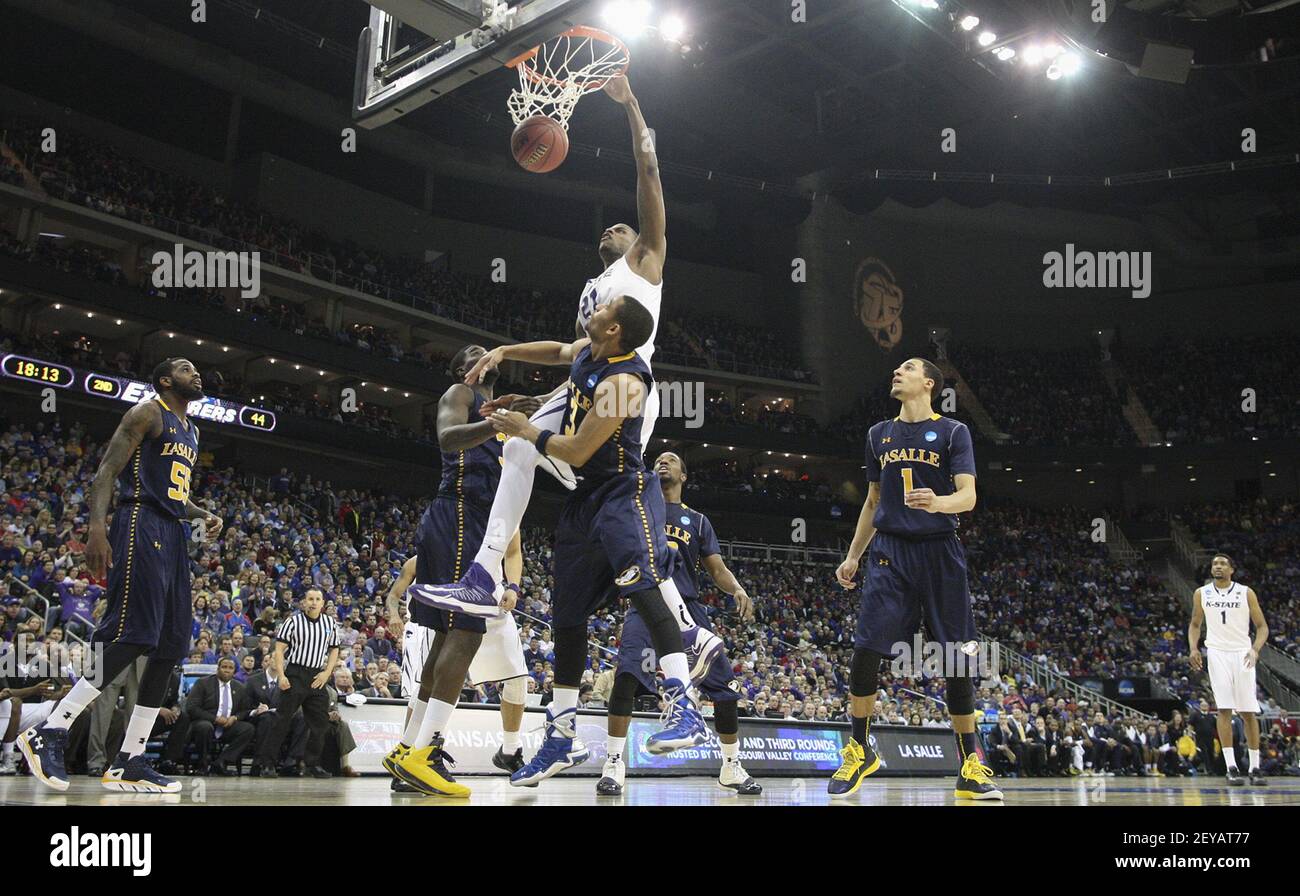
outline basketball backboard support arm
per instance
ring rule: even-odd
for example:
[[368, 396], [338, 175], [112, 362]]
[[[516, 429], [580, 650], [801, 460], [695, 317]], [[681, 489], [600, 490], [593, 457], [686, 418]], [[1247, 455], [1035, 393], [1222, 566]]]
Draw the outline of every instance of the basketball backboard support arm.
[[[540, 44], [581, 23], [594, 12], [597, 0], [452, 0], [370, 0], [370, 24], [360, 34], [353, 106], [353, 119], [366, 128], [380, 127], [497, 68]], [[418, 30], [429, 39], [405, 46], [398, 35], [402, 25]]]

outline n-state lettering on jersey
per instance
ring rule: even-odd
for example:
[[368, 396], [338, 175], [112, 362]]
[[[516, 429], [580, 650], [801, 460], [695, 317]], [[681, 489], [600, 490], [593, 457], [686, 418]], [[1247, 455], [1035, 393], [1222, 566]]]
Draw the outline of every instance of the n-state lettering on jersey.
[[667, 503], [665, 531], [670, 549], [678, 556], [679, 562], [674, 572], [673, 578], [683, 599], [688, 600], [699, 599], [699, 578], [698, 565], [702, 558], [720, 554], [720, 549], [715, 532], [708, 518], [703, 514], [680, 503]]
[[[491, 508], [501, 473], [504, 435], [500, 434], [480, 445], [463, 451], [442, 451], [442, 473], [437, 497], [463, 501], [486, 509]], [[479, 411], [485, 401], [476, 392], [468, 420], [474, 422], [481, 419]]]
[[1246, 585], [1233, 582], [1226, 591], [1221, 591], [1211, 582], [1202, 587], [1199, 592], [1201, 604], [1206, 618], [1206, 645], [1210, 648], [1227, 651], [1248, 651], [1253, 647], [1249, 632], [1250, 612]]
[[119, 498], [123, 503], [146, 503], [165, 514], [184, 520], [191, 489], [192, 471], [198, 459], [199, 429], [191, 422], [182, 420], [159, 398], [155, 398], [162, 412], [162, 430], [158, 436], [144, 439], [118, 476]]
[[875, 529], [906, 537], [924, 537], [956, 532], [959, 518], [953, 514], [936, 514], [905, 506], [904, 495], [907, 490], [929, 488], [939, 497], [955, 492], [954, 477], [959, 474], [976, 474], [971, 436], [966, 425], [953, 419], [934, 414], [926, 420], [909, 424], [898, 418], [877, 423], [869, 430], [866, 448], [867, 481], [879, 483], [880, 501], [874, 519]]
[[654, 353], [654, 343], [659, 324], [663, 285], [662, 281], [657, 285], [650, 283], [632, 270], [625, 256], [609, 266], [602, 274], [588, 282], [581, 296], [578, 314], [578, 322], [585, 333], [596, 307], [623, 296], [630, 296], [646, 307], [653, 317], [654, 329], [648, 342], [635, 351], [648, 365]]
[[[593, 359], [589, 345], [581, 351], [571, 367], [567, 402], [561, 434], [572, 435], [595, 405], [595, 394], [601, 382], [620, 374], [633, 374], [644, 381], [646, 398], [654, 391], [654, 381], [647, 362], [634, 353], [599, 360]], [[581, 492], [591, 490], [617, 476], [645, 471], [641, 434], [645, 418], [639, 414], [625, 418], [611, 437], [599, 447], [586, 464], [573, 470], [580, 480], [578, 488]]]

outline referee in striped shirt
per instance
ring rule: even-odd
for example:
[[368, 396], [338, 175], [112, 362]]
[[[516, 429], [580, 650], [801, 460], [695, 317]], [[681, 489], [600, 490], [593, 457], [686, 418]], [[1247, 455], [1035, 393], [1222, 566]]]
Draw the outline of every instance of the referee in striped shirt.
[[321, 590], [309, 589], [300, 601], [299, 610], [283, 622], [276, 635], [275, 651], [272, 660], [282, 694], [276, 713], [275, 727], [266, 740], [259, 761], [262, 777], [276, 777], [276, 758], [297, 710], [301, 708], [310, 733], [306, 745], [305, 762], [309, 774], [320, 779], [333, 776], [320, 765], [325, 735], [330, 731], [328, 685], [339, 657], [340, 639], [333, 619], [322, 614], [324, 600]]

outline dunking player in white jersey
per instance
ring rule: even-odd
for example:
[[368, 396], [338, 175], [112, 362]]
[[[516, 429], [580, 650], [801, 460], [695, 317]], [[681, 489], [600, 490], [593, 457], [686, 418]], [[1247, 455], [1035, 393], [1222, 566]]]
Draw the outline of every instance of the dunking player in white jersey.
[[[608, 82], [604, 92], [627, 109], [638, 172], [637, 198], [640, 233], [624, 223], [611, 226], [601, 236], [598, 251], [606, 267], [603, 273], [588, 282], [580, 298], [576, 326], [581, 340], [597, 308], [626, 295], [637, 300], [654, 317], [654, 331], [648, 341], [634, 352], [649, 365], [659, 324], [666, 253], [666, 212], [654, 146], [638, 103], [625, 77]], [[416, 599], [445, 610], [482, 616], [497, 615], [502, 591], [502, 562], [508, 544], [521, 523], [530, 498], [537, 466], [547, 470], [571, 491], [578, 485], [572, 469], [563, 462], [543, 455], [526, 439], [514, 438], [505, 444], [502, 476], [494, 498], [486, 534], [473, 563], [459, 582], [423, 589]], [[717, 636], [695, 624], [672, 580], [659, 587], [681, 630], [693, 680], [701, 680], [724, 645]], [[536, 342], [497, 348], [485, 354], [465, 377], [470, 385], [504, 361], [518, 361], [537, 365], [570, 366], [572, 343]], [[567, 385], [548, 396], [530, 421], [541, 430], [561, 432], [568, 399]], [[660, 406], [657, 391], [651, 388], [646, 400], [642, 430], [642, 452], [648, 447]], [[507, 408], [520, 396], [506, 395], [484, 404], [480, 412], [485, 418], [498, 408]]]
[[[1198, 673], [1203, 666], [1199, 646], [1202, 622], [1206, 623], [1206, 649], [1208, 670], [1217, 709], [1217, 730], [1226, 765], [1227, 781], [1230, 786], [1242, 786], [1245, 781], [1238, 769], [1234, 752], [1231, 719], [1234, 710], [1242, 716], [1249, 755], [1249, 780], [1252, 785], [1265, 786], [1267, 782], [1260, 769], [1260, 742], [1255, 668], [1260, 650], [1268, 639], [1268, 627], [1253, 589], [1232, 580], [1236, 565], [1228, 555], [1220, 553], [1213, 556], [1210, 571], [1213, 580], [1193, 593], [1193, 613], [1188, 632], [1191, 668]], [[1252, 622], [1256, 630], [1254, 642], [1250, 639], [1249, 629]]]

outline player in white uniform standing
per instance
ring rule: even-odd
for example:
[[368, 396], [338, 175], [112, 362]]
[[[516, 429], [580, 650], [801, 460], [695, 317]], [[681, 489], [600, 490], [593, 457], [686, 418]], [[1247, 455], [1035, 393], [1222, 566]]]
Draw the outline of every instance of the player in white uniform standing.
[[[598, 250], [606, 269], [584, 287], [578, 311], [577, 330], [581, 340], [596, 308], [624, 296], [632, 297], [649, 310], [655, 323], [653, 336], [635, 352], [650, 365], [659, 324], [666, 253], [666, 210], [652, 136], [625, 76], [610, 81], [603, 90], [627, 109], [638, 172], [637, 201], [640, 233], [625, 224], [616, 224], [602, 233]], [[502, 563], [509, 541], [520, 525], [530, 499], [536, 468], [540, 465], [572, 491], [577, 483], [569, 465], [539, 453], [530, 441], [515, 438], [505, 444], [501, 479], [493, 501], [487, 532], [473, 564], [459, 582], [422, 590], [420, 600], [448, 611], [488, 615], [502, 596]], [[724, 642], [708, 630], [696, 626], [671, 579], [659, 587], [681, 629], [693, 680], [702, 679]], [[485, 354], [465, 377], [468, 384], [475, 384], [484, 373], [509, 360], [548, 366], [570, 366], [561, 356], [573, 343], [535, 342], [497, 348]], [[568, 388], [562, 387], [548, 397], [531, 421], [537, 428], [558, 432], [562, 428]], [[659, 409], [659, 393], [652, 389], [645, 403], [641, 450], [647, 450]], [[485, 418], [498, 408], [507, 408], [522, 396], [504, 395], [484, 404], [480, 411]]]
[[[1215, 554], [1211, 563], [1212, 581], [1193, 593], [1193, 617], [1189, 627], [1190, 665], [1198, 673], [1203, 666], [1199, 646], [1202, 622], [1206, 623], [1206, 648], [1208, 671], [1217, 709], [1217, 730], [1226, 765], [1227, 781], [1230, 786], [1241, 786], [1246, 782], [1237, 767], [1230, 720], [1234, 711], [1242, 715], [1249, 756], [1249, 780], [1252, 785], [1265, 786], [1267, 782], [1260, 770], [1260, 742], [1255, 664], [1268, 637], [1268, 627], [1253, 589], [1231, 580], [1236, 566], [1227, 554]], [[1256, 630], [1254, 643], [1250, 640], [1249, 627], [1252, 622]]]

